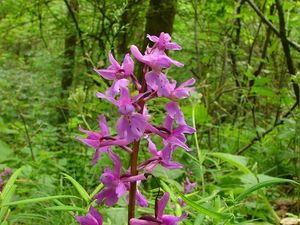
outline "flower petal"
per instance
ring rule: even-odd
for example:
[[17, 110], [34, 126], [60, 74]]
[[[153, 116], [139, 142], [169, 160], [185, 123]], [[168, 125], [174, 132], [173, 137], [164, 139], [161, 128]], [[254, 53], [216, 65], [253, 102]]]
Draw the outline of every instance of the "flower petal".
[[160, 200], [157, 205], [157, 218], [160, 218], [158, 219], [162, 218], [164, 210], [169, 200], [170, 194], [167, 192], [166, 191]]

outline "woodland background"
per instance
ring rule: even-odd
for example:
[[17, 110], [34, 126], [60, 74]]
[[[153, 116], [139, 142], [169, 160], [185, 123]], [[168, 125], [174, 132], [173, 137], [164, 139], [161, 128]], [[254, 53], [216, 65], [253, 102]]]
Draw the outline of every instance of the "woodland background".
[[[232, 216], [228, 219], [220, 218], [189, 205], [184, 210], [177, 207], [175, 211], [187, 211], [191, 215], [182, 224], [279, 224], [282, 218], [296, 218], [300, 211], [299, 202], [300, 188], [289, 182], [276, 182], [277, 177], [299, 181], [300, 171], [300, 117], [299, 108], [300, 58], [300, 2], [296, 0], [152, 0], [30, 0], [1, 0], [0, 6], [0, 169], [25, 167], [16, 182], [17, 188], [11, 200], [19, 200], [61, 194], [78, 195], [76, 189], [62, 173], [68, 173], [90, 193], [99, 183], [99, 175], [103, 168], [101, 162], [91, 168], [90, 161], [93, 151], [74, 139], [79, 136], [78, 125], [97, 130], [97, 116], [104, 112], [111, 127], [118, 116], [114, 108], [95, 97], [95, 91], [105, 91], [107, 84], [92, 68], [106, 68], [109, 64], [107, 57], [109, 49], [120, 61], [133, 43], [144, 49], [149, 44], [145, 34], [158, 34], [162, 31], [172, 34], [172, 39], [182, 46], [183, 51], [170, 53], [173, 58], [185, 64], [184, 68], [171, 68], [167, 76], [182, 82], [192, 77], [196, 79], [196, 91], [190, 99], [181, 102], [186, 117], [190, 124], [197, 128], [197, 134], [188, 138], [194, 152], [187, 154], [181, 150], [174, 156], [185, 166], [186, 170], [166, 172], [157, 170], [155, 174], [173, 181], [174, 186], [165, 184], [164, 188], [169, 188], [175, 205], [179, 185], [187, 175], [187, 170], [192, 171], [190, 179], [199, 185], [189, 197], [191, 201], [214, 212], [226, 212]], [[84, 202], [76, 200], [46, 201], [30, 204], [11, 205], [8, 220], [10, 224], [76, 224], [72, 215], [77, 210], [51, 210], [52, 206], [63, 204], [75, 206], [84, 206]], [[126, 217], [126, 200], [114, 208], [104, 210], [107, 224], [123, 224], [121, 219]], [[248, 193], [242, 201], [237, 202], [236, 197], [258, 183], [270, 181], [270, 185], [263, 185], [254, 192]], [[161, 121], [163, 106], [153, 109], [157, 122]], [[156, 184], [150, 183], [143, 188], [150, 193], [155, 192]], [[257, 179], [251, 178], [250, 173], [255, 175]]]

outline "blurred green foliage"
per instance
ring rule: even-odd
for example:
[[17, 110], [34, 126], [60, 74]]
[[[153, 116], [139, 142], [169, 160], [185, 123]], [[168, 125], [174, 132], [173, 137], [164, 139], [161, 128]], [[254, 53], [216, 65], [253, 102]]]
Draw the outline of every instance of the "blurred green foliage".
[[[185, 64], [185, 68], [173, 68], [166, 72], [170, 79], [176, 79], [180, 83], [193, 76], [197, 79], [196, 90], [190, 99], [181, 102], [187, 122], [197, 128], [197, 135], [187, 137], [193, 152], [176, 151], [174, 158], [185, 166], [184, 170], [165, 171], [162, 167], [153, 172], [154, 177], [142, 184], [142, 191], [150, 200], [150, 207], [154, 207], [154, 200], [160, 189], [170, 192], [172, 202], [167, 209], [179, 215], [185, 210], [190, 216], [181, 224], [278, 224], [281, 218], [299, 216], [299, 186], [291, 181], [299, 182], [300, 170], [300, 116], [298, 106], [287, 117], [283, 116], [295, 101], [290, 79], [299, 84], [299, 72], [293, 76], [287, 73], [284, 54], [279, 37], [271, 34], [267, 50], [267, 57], [262, 58], [261, 53], [266, 36], [267, 28], [249, 5], [244, 1], [240, 14], [236, 13], [239, 1], [201, 0], [178, 0], [176, 16], [172, 38], [183, 47], [183, 51], [170, 53], [172, 57]], [[95, 98], [95, 91], [105, 91], [107, 84], [83, 63], [85, 59], [98, 68], [108, 66], [107, 54], [110, 49], [121, 60], [123, 56], [118, 50], [118, 38], [129, 27], [128, 44], [142, 44], [147, 6], [139, 10], [134, 27], [123, 23], [122, 15], [127, 12], [127, 1], [114, 0], [110, 1], [80, 0], [77, 17], [84, 44], [84, 50], [77, 39], [74, 79], [67, 102], [70, 115], [62, 124], [57, 121], [62, 109], [61, 85], [64, 57], [64, 42], [66, 31], [75, 27], [71, 20], [67, 20], [67, 9], [63, 1], [50, 0], [16, 1], [0, 1], [0, 171], [5, 168], [22, 169], [5, 196], [0, 197], [1, 211], [0, 224], [76, 224], [73, 216], [86, 211], [90, 203], [78, 191], [79, 183], [90, 196], [99, 186], [99, 177], [106, 165], [112, 163], [106, 155], [93, 168], [90, 162], [93, 151], [74, 139], [79, 135], [78, 126], [98, 130], [97, 118], [99, 114], [104, 113], [113, 132], [117, 114], [115, 108], [106, 102]], [[282, 1], [285, 14], [287, 32], [290, 39], [300, 43], [300, 2], [292, 0]], [[127, 214], [127, 203], [125, 197], [113, 208], [100, 208], [107, 224], [123, 225]], [[150, 101], [149, 109], [154, 124], [161, 124], [163, 117], [165, 99]], [[259, 8], [275, 26], [280, 27], [277, 13], [269, 13], [274, 1], [255, 1]], [[59, 195], [70, 195], [78, 198], [39, 199], [29, 204], [2, 205], [10, 202]], [[197, 182], [198, 186], [190, 195], [180, 195], [185, 177]], [[295, 66], [299, 71], [300, 53], [291, 49]], [[242, 156], [236, 155], [237, 151], [248, 145], [257, 136], [259, 140], [250, 145]], [[126, 152], [120, 152], [125, 168], [130, 164]], [[239, 43], [236, 42], [237, 18], [241, 21]], [[187, 207], [182, 208], [178, 203], [178, 198], [186, 198]], [[265, 64], [259, 75], [255, 77], [255, 71], [261, 62]], [[145, 145], [141, 150], [141, 161], [148, 155]], [[139, 209], [138, 214], [152, 213], [151, 209]], [[282, 118], [282, 124], [273, 125]], [[252, 87], [248, 85], [252, 79], [254, 83]], [[233, 56], [237, 62], [233, 66]]]

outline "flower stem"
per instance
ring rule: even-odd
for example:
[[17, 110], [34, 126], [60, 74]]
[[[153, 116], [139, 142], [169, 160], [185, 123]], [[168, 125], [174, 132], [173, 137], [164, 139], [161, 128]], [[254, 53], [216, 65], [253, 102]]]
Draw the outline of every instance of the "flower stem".
[[[130, 183], [129, 199], [128, 214], [128, 225], [130, 221], [130, 219], [135, 217], [135, 212], [136, 196], [136, 192], [137, 188], [136, 187], [137, 183], [136, 181]], [[131, 176], [134, 176], [138, 174], [137, 165], [139, 148], [140, 144], [140, 141], [135, 141], [133, 144], [133, 151], [131, 155], [131, 160], [130, 164], [131, 172]]]

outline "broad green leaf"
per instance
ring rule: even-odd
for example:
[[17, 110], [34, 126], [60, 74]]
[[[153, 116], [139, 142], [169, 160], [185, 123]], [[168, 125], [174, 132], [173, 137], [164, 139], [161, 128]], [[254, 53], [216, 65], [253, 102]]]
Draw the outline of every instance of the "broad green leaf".
[[300, 184], [292, 180], [287, 179], [275, 178], [273, 179], [267, 180], [252, 186], [242, 193], [235, 199], [235, 203], [237, 203], [243, 200], [244, 199], [253, 192], [260, 189], [274, 184], [281, 183], [291, 183], [299, 185]]
[[13, 153], [10, 147], [4, 142], [0, 140], [0, 154], [2, 159], [5, 159], [6, 158]]
[[64, 206], [58, 205], [60, 206], [55, 206], [44, 208], [47, 210], [62, 211], [79, 211], [86, 212], [86, 209], [80, 208], [81, 207], [72, 206], [62, 205]]
[[178, 193], [185, 203], [191, 208], [195, 210], [200, 213], [204, 214], [212, 218], [220, 220], [224, 219], [228, 219], [229, 217], [229, 215], [227, 214], [222, 214], [206, 208], [201, 205], [198, 204], [193, 201], [192, 201], [186, 197], [179, 191], [178, 192]]
[[23, 204], [28, 204], [42, 202], [52, 200], [64, 198], [75, 198], [79, 199], [78, 198], [77, 196], [67, 195], [57, 195], [55, 196], [42, 197], [36, 198], [23, 200], [7, 203], [2, 205], [1, 207], [6, 206], [16, 205]]
[[77, 190], [78, 192], [84, 200], [88, 203], [89, 203], [91, 199], [89, 195], [83, 187], [73, 178], [67, 174], [63, 173], [63, 174], [74, 186]]
[[209, 153], [207, 154], [216, 157], [225, 161], [231, 164], [239, 169], [245, 173], [252, 174], [252, 172], [248, 169], [246, 165], [247, 165], [247, 159], [246, 157], [234, 155], [226, 153], [220, 153], [215, 152], [213, 153]]

